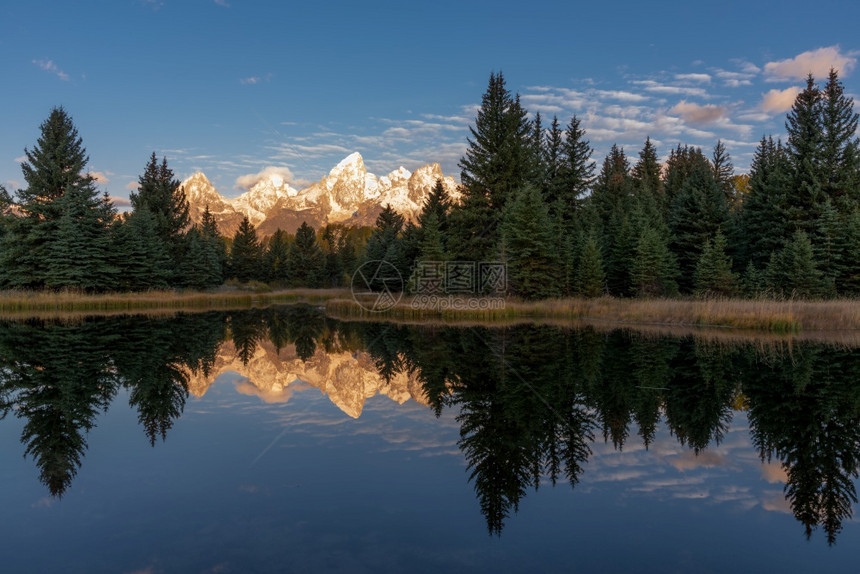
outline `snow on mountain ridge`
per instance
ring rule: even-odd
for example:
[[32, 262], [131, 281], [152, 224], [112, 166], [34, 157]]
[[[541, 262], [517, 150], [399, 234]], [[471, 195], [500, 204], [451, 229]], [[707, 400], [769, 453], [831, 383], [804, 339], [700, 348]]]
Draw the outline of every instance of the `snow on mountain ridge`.
[[317, 228], [329, 223], [344, 222], [360, 225], [371, 225], [382, 206], [389, 204], [408, 220], [415, 220], [437, 179], [441, 179], [452, 198], [456, 200], [460, 196], [452, 176], [444, 176], [439, 164], [428, 164], [411, 172], [402, 166], [382, 177], [367, 172], [362, 155], [356, 151], [343, 159], [325, 176], [319, 181], [299, 190], [292, 187], [278, 174], [272, 174], [260, 180], [249, 190], [236, 198], [228, 199], [220, 195], [203, 173], [195, 173], [183, 183], [191, 207], [192, 222], [199, 222], [206, 205], [216, 218], [223, 233], [232, 235], [244, 215], [257, 227], [264, 225], [261, 235], [271, 234], [278, 226], [292, 233], [302, 219]]

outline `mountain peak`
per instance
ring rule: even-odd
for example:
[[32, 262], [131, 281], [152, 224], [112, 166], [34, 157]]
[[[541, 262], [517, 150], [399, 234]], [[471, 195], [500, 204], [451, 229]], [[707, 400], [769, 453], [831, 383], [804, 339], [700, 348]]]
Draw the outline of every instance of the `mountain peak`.
[[316, 228], [332, 223], [346, 223], [350, 225], [372, 225], [384, 205], [389, 204], [408, 220], [415, 220], [438, 177], [442, 179], [452, 198], [456, 200], [460, 196], [453, 178], [444, 176], [438, 164], [419, 167], [413, 173], [401, 166], [382, 178], [367, 172], [361, 154], [356, 151], [343, 159], [320, 181], [300, 190], [293, 189], [280, 174], [270, 174], [256, 182], [248, 191], [233, 199], [226, 199], [216, 191], [204, 174], [196, 173], [184, 182], [192, 220], [198, 224], [206, 205], [215, 217], [221, 232], [228, 236], [234, 234], [243, 217], [247, 216], [262, 237], [269, 236], [279, 228], [293, 234], [303, 221]]

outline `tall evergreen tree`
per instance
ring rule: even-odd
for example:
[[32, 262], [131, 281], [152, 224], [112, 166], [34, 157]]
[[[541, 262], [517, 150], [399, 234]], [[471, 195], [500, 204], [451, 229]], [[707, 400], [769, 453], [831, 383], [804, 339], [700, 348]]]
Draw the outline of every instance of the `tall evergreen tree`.
[[788, 135], [787, 151], [791, 167], [791, 174], [786, 217], [797, 228], [808, 232], [812, 231], [813, 222], [824, 199], [825, 175], [823, 165], [823, 144], [824, 136], [821, 118], [822, 95], [811, 74], [807, 77], [807, 86], [797, 96], [785, 123]]
[[676, 280], [678, 273], [677, 266], [674, 255], [670, 251], [665, 238], [660, 232], [650, 227], [645, 227], [640, 234], [635, 247], [635, 255], [630, 272], [633, 286], [637, 295], [647, 297], [672, 295], [677, 293], [677, 285]]
[[678, 286], [685, 292], [691, 291], [693, 287], [695, 269], [704, 245], [714, 236], [718, 229], [726, 225], [729, 217], [729, 207], [724, 193], [714, 176], [710, 162], [698, 150], [690, 156], [698, 159], [689, 165], [686, 179], [674, 198], [670, 213], [669, 222], [672, 233], [671, 247], [678, 260], [680, 273]]
[[263, 279], [260, 263], [261, 257], [261, 247], [254, 227], [250, 222], [246, 215], [235, 233], [230, 254], [230, 276], [244, 282]]
[[537, 299], [560, 295], [557, 274], [558, 262], [556, 238], [552, 230], [547, 209], [540, 191], [531, 185], [519, 192], [512, 203], [506, 209], [503, 222], [503, 250], [506, 257], [508, 275], [511, 288], [518, 295], [527, 299]]
[[719, 229], [712, 240], [708, 240], [705, 245], [695, 271], [694, 280], [695, 292], [700, 295], [709, 296], [719, 296], [726, 297], [736, 294], [738, 278], [732, 271], [732, 259], [726, 254], [727, 244], [725, 237]]
[[470, 133], [466, 153], [459, 162], [464, 199], [451, 216], [452, 233], [456, 238], [454, 242], [458, 258], [479, 261], [489, 259], [498, 241], [498, 225], [506, 203], [513, 193], [533, 178], [533, 168], [529, 161], [532, 155], [531, 125], [518, 97], [514, 98], [506, 87], [502, 72], [490, 75], [489, 85], [482, 98], [482, 104]]
[[661, 178], [661, 168], [658, 157], [656, 148], [649, 138], [651, 137], [646, 137], [645, 144], [639, 154], [639, 160], [632, 168], [631, 173], [635, 186], [640, 191], [647, 190], [656, 196], [662, 196], [662, 192], [663, 184]]
[[152, 214], [155, 220], [157, 236], [164, 242], [175, 267], [183, 264], [184, 236], [190, 225], [189, 205], [180, 183], [168, 166], [166, 157], [159, 163], [156, 155], [153, 151], [145, 168], [144, 172], [139, 178], [137, 192], [130, 193], [129, 197], [134, 211], [146, 210]]
[[576, 269], [575, 290], [579, 295], [586, 297], [597, 297], [603, 294], [605, 290], [605, 276], [599, 244], [597, 239], [592, 233], [586, 238], [578, 259], [578, 264]]
[[572, 220], [579, 207], [579, 203], [595, 181], [595, 164], [591, 159], [593, 151], [587, 138], [585, 129], [581, 126], [581, 120], [574, 115], [567, 126], [565, 131], [562, 152], [561, 166], [557, 175], [553, 193], [548, 199], [551, 205], [558, 204], [566, 221]]
[[297, 230], [295, 240], [290, 246], [288, 260], [288, 265], [291, 285], [309, 287], [315, 288], [321, 286], [322, 282], [325, 263], [325, 259], [316, 237], [315, 230], [303, 221], [301, 226]]
[[290, 250], [290, 243], [286, 232], [279, 228], [275, 232], [268, 240], [263, 256], [263, 266], [265, 269], [267, 281], [280, 285], [286, 285], [290, 279], [290, 267], [288, 262]]
[[110, 263], [109, 231], [115, 212], [109, 201], [96, 190], [94, 178], [87, 173], [88, 156], [72, 120], [63, 108], [55, 108], [40, 127], [40, 136], [34, 149], [25, 148], [26, 160], [21, 167], [28, 188], [17, 191], [17, 201], [21, 216], [8, 220], [7, 233], [2, 237], [3, 247], [0, 251], [0, 268], [2, 272], [2, 283], [7, 287], [22, 288], [64, 287], [98, 290], [111, 288], [115, 269]]
[[714, 177], [717, 182], [725, 194], [726, 200], [731, 206], [735, 201], [735, 192], [733, 183], [734, 171], [734, 167], [730, 157], [722, 140], [718, 140], [714, 148], [711, 159]]
[[774, 293], [788, 297], [800, 297], [805, 298], [822, 296], [825, 286], [822, 280], [822, 276], [817, 266], [812, 245], [807, 234], [801, 230], [797, 230], [791, 241], [779, 252], [772, 255], [771, 260], [766, 270], [766, 277], [768, 285]]
[[411, 271], [408, 267], [400, 237], [401, 231], [404, 226], [404, 218], [393, 209], [390, 205], [386, 205], [376, 220], [374, 229], [367, 243], [364, 261], [378, 264], [378, 274], [374, 274], [374, 279], [371, 283], [370, 287], [375, 290], [392, 290], [403, 289]]
[[831, 69], [826, 86], [822, 89], [823, 103], [821, 107], [822, 141], [823, 146], [821, 162], [824, 194], [833, 201], [838, 210], [844, 214], [850, 212], [860, 201], [860, 152], [857, 135], [858, 121], [858, 114], [854, 111], [852, 99], [844, 93], [844, 88], [836, 70]]
[[164, 244], [157, 235], [154, 216], [149, 211], [140, 211], [131, 214], [114, 228], [114, 253], [119, 271], [116, 286], [122, 290], [133, 291], [166, 288], [170, 277], [169, 269], [170, 263]]

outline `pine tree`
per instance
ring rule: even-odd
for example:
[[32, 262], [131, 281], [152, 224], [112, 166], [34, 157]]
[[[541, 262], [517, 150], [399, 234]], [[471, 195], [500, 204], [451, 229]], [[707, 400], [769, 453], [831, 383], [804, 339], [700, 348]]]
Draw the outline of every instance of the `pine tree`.
[[441, 179], [437, 179], [433, 188], [423, 203], [421, 212], [417, 218], [420, 227], [425, 229], [427, 220], [431, 215], [435, 215], [440, 230], [443, 234], [447, 231], [448, 225], [447, 221], [451, 203], [449, 195]]
[[752, 263], [757, 269], [762, 269], [768, 264], [771, 253], [781, 250], [794, 231], [791, 223], [787, 221], [787, 191], [789, 186], [790, 168], [787, 154], [781, 143], [770, 138], [763, 138], [756, 150], [751, 164], [749, 184], [750, 190], [743, 202], [739, 216], [737, 235], [732, 242], [739, 246], [740, 263], [743, 268]]
[[503, 222], [503, 238], [504, 252], [507, 257], [507, 272], [512, 290], [518, 295], [526, 299], [540, 299], [559, 295], [557, 272], [558, 262], [556, 238], [552, 231], [547, 208], [539, 190], [531, 185], [519, 192], [505, 212]]
[[129, 196], [134, 212], [145, 210], [150, 212], [155, 219], [157, 236], [163, 241], [172, 260], [174, 268], [178, 269], [183, 260], [184, 236], [190, 225], [189, 204], [179, 181], [169, 167], [165, 158], [159, 163], [154, 151], [138, 181], [138, 192], [132, 192]]
[[155, 217], [147, 211], [140, 211], [130, 215], [114, 228], [114, 254], [118, 271], [117, 288], [126, 291], [135, 291], [166, 288], [168, 284], [170, 263], [164, 244], [157, 235]]
[[376, 220], [374, 229], [367, 243], [364, 258], [365, 263], [371, 263], [377, 265], [370, 286], [372, 290], [382, 291], [386, 289], [394, 291], [402, 290], [411, 270], [407, 268], [402, 245], [400, 239], [400, 234], [404, 224], [404, 218], [387, 204]]
[[727, 297], [735, 294], [738, 278], [732, 271], [732, 261], [726, 253], [727, 243], [724, 235], [718, 230], [712, 241], [708, 240], [705, 245], [695, 271], [694, 281], [695, 291], [700, 296], [714, 296]]
[[265, 268], [267, 281], [279, 285], [286, 285], [290, 280], [290, 266], [288, 262], [290, 249], [290, 242], [286, 232], [279, 228], [275, 232], [269, 239], [263, 255], [263, 267]]
[[297, 230], [295, 240], [290, 247], [289, 251], [288, 262], [290, 281], [293, 286], [299, 286], [316, 288], [320, 286], [322, 282], [325, 263], [325, 259], [316, 237], [316, 231], [304, 221]]
[[54, 202], [63, 211], [56, 225], [56, 237], [47, 244], [44, 254], [46, 267], [45, 286], [54, 289], [78, 289], [86, 291], [104, 291], [116, 288], [117, 268], [112, 265], [112, 246], [110, 228], [115, 212], [107, 197], [99, 196], [92, 190], [82, 187], [73, 187], [66, 190], [65, 194]]
[[703, 248], [707, 241], [713, 237], [718, 229], [726, 225], [729, 217], [729, 207], [724, 193], [715, 179], [709, 161], [698, 151], [691, 156], [699, 158], [688, 167], [687, 177], [674, 198], [669, 217], [669, 223], [672, 234], [671, 248], [678, 260], [680, 273], [679, 286], [684, 293], [692, 291], [695, 269]]
[[635, 256], [631, 270], [631, 279], [637, 295], [647, 297], [672, 295], [677, 293], [677, 284], [675, 280], [678, 272], [674, 256], [670, 251], [664, 237], [656, 230], [650, 227], [645, 227], [639, 236], [635, 249]]
[[482, 104], [470, 133], [466, 154], [459, 162], [464, 199], [453, 212], [450, 222], [458, 258], [475, 261], [488, 260], [499, 238], [498, 225], [505, 205], [511, 195], [534, 177], [534, 167], [530, 162], [532, 155], [532, 130], [525, 111], [520, 104], [518, 95], [515, 99], [505, 86], [505, 80], [501, 73], [491, 74], [488, 87], [482, 98]]
[[813, 248], [807, 234], [801, 230], [797, 230], [794, 235], [792, 240], [778, 253], [773, 254], [766, 270], [766, 277], [769, 288], [781, 296], [808, 298], [822, 296], [824, 287], [821, 274], [817, 267]]
[[734, 169], [730, 156], [727, 151], [724, 143], [719, 139], [714, 148], [711, 158], [714, 177], [726, 196], [726, 202], [730, 205], [734, 204], [735, 200], [735, 192], [733, 183]]
[[199, 228], [201, 235], [206, 241], [215, 254], [217, 262], [216, 269], [218, 278], [216, 283], [222, 282], [228, 266], [228, 259], [225, 239], [218, 230], [217, 223], [214, 217], [210, 212], [208, 204], [206, 204]]
[[261, 256], [261, 247], [254, 227], [245, 215], [233, 238], [230, 256], [230, 276], [244, 282], [264, 279], [260, 264]]
[[566, 128], [562, 148], [561, 166], [556, 177], [552, 192], [548, 199], [550, 205], [558, 205], [566, 221], [572, 220], [579, 209], [579, 202], [591, 187], [595, 180], [594, 176], [595, 164], [591, 159], [593, 150], [579, 119], [574, 114]]
[[823, 193], [832, 200], [840, 213], [847, 214], [860, 202], [860, 180], [857, 175], [860, 168], [860, 152], [857, 135], [858, 115], [853, 108], [853, 100], [844, 94], [844, 88], [835, 69], [831, 69], [826, 86], [822, 91], [823, 103], [821, 109], [822, 139], [823, 148], [822, 157]]
[[576, 292], [585, 297], [597, 297], [603, 294], [605, 290], [605, 276], [599, 244], [596, 237], [591, 233], [585, 240], [579, 258], [576, 273], [575, 288]]
[[662, 197], [663, 185], [661, 178], [661, 169], [656, 148], [651, 141], [650, 137], [646, 137], [645, 144], [639, 154], [639, 160], [632, 169], [631, 174], [636, 189], [640, 191], [647, 190], [656, 197]]
[[220, 285], [223, 280], [223, 265], [218, 245], [224, 245], [220, 240], [214, 240], [198, 227], [194, 225], [185, 235], [185, 241], [186, 245], [185, 256], [180, 277], [181, 285], [196, 289], [206, 289]]
[[562, 184], [560, 180], [562, 172], [564, 168], [564, 152], [563, 148], [564, 140], [564, 132], [559, 123], [557, 116], [554, 116], [549, 130], [546, 135], [544, 143], [546, 174], [546, 180], [542, 189], [547, 203], [552, 210], [556, 201], [563, 193], [561, 188]]
[[[17, 201], [21, 216], [8, 219], [0, 253], [4, 286], [15, 288], [40, 288], [48, 286], [102, 290], [112, 288], [115, 269], [110, 264], [109, 231], [115, 212], [106, 197], [98, 195], [94, 180], [87, 172], [88, 156], [71, 118], [61, 106], [54, 109], [40, 127], [40, 136], [34, 149], [25, 149], [26, 160], [21, 167], [28, 188], [17, 191]], [[83, 265], [82, 269], [75, 269], [74, 265]]]
[[812, 230], [813, 222], [824, 199], [824, 186], [826, 177], [823, 166], [823, 145], [824, 135], [821, 120], [822, 95], [810, 73], [807, 79], [807, 86], [797, 96], [785, 123], [788, 134], [787, 150], [791, 168], [791, 174], [788, 200], [786, 204], [786, 217], [797, 228], [808, 232]]
[[860, 261], [860, 209], [855, 208], [843, 221], [840, 235], [843, 239], [842, 250], [842, 257], [845, 264], [841, 266], [840, 272], [837, 278], [837, 283], [840, 295], [851, 296], [855, 297], [860, 295], [860, 265], [856, 264]]

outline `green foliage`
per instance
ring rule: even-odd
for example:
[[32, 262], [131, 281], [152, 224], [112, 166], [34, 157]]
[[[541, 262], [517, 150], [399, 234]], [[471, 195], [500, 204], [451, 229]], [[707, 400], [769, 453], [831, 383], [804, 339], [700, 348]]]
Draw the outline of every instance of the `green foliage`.
[[260, 262], [262, 254], [261, 247], [254, 227], [245, 215], [233, 238], [230, 254], [229, 275], [243, 282], [261, 278]]
[[536, 187], [528, 186], [516, 194], [515, 198], [505, 211], [503, 222], [503, 252], [506, 259], [509, 283], [514, 293], [526, 299], [539, 299], [559, 295], [557, 271], [558, 266], [557, 239], [553, 233], [547, 209], [541, 193]]
[[786, 297], [816, 298], [826, 293], [826, 285], [817, 266], [813, 248], [808, 236], [805, 232], [798, 230], [791, 241], [779, 252], [773, 254], [766, 270], [766, 278], [768, 286], [774, 293]]
[[114, 228], [114, 242], [115, 258], [119, 271], [115, 287], [125, 291], [137, 291], [166, 288], [171, 275], [169, 271], [170, 263], [166, 248], [162, 240], [157, 234], [155, 219], [151, 212], [144, 210], [131, 214]]
[[719, 184], [714, 178], [711, 165], [699, 150], [689, 151], [686, 178], [674, 197], [669, 216], [669, 223], [672, 234], [671, 248], [677, 258], [680, 272], [679, 286], [684, 293], [692, 291], [694, 273], [703, 247], [729, 219], [729, 206], [724, 193]]
[[578, 264], [576, 270], [576, 274], [575, 289], [578, 294], [585, 297], [597, 297], [602, 295], [605, 291], [605, 276], [600, 248], [597, 240], [594, 235], [589, 235], [585, 241], [578, 259]]
[[392, 209], [390, 205], [386, 206], [377, 218], [375, 227], [367, 243], [364, 260], [378, 266], [379, 273], [375, 274], [370, 286], [372, 290], [401, 289], [405, 287], [405, 282], [410, 275], [411, 270], [408, 266], [400, 236], [401, 231], [404, 226], [404, 218]]
[[289, 270], [289, 278], [291, 285], [316, 288], [321, 286], [323, 278], [325, 263], [325, 258], [317, 240], [315, 230], [303, 221], [296, 233], [295, 240], [290, 246], [287, 262]]
[[645, 227], [640, 234], [635, 247], [635, 257], [632, 264], [631, 275], [632, 284], [636, 294], [644, 297], [667, 296], [677, 293], [677, 288], [676, 278], [678, 274], [676, 261], [661, 233], [650, 227]]
[[263, 256], [263, 264], [266, 274], [266, 280], [277, 285], [286, 285], [290, 279], [290, 267], [288, 262], [291, 243], [286, 232], [279, 228], [268, 240]]
[[718, 296], [727, 297], [736, 294], [738, 279], [736, 274], [732, 272], [732, 260], [726, 253], [727, 244], [725, 237], [719, 229], [712, 240], [708, 240], [705, 245], [695, 271], [694, 282], [696, 294], [702, 296]]

